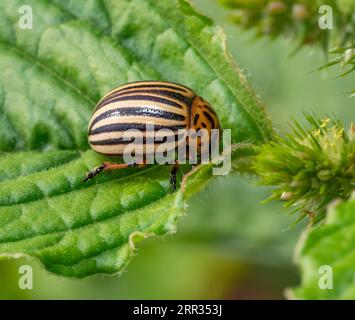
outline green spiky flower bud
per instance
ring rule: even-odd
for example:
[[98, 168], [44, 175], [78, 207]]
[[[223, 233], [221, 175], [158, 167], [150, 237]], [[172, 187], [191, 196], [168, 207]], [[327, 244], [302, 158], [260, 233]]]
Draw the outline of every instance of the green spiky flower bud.
[[261, 184], [275, 186], [272, 195], [269, 199], [276, 199], [285, 201], [285, 206], [294, 208], [293, 212], [300, 211], [302, 217], [307, 215], [312, 218], [312, 222], [320, 220], [324, 215], [326, 206], [332, 201], [338, 198], [347, 199], [355, 188], [355, 126], [351, 125], [350, 129], [346, 131], [339, 121], [333, 121], [329, 119], [319, 120], [309, 115], [305, 115], [311, 127], [307, 130], [294, 121], [293, 132], [285, 137], [279, 137], [274, 141], [260, 147], [254, 166], [256, 172], [259, 176]]

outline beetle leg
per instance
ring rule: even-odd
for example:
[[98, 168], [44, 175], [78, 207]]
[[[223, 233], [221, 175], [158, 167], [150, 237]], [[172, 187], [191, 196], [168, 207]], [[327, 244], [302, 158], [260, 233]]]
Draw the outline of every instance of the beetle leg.
[[91, 171], [87, 172], [86, 175], [85, 179], [82, 181], [85, 182], [92, 179], [99, 174], [104, 170], [104, 164], [101, 165], [95, 168]]
[[120, 164], [116, 163], [105, 162], [102, 164], [104, 167], [103, 171], [110, 170], [123, 169], [127, 168], [131, 166], [135, 166], [137, 164], [132, 164], [132, 165], [124, 163]]
[[176, 191], [176, 177], [179, 167], [178, 163], [176, 162], [173, 166], [171, 171], [170, 174], [170, 185], [172, 186], [173, 192]]
[[92, 179], [103, 171], [109, 170], [124, 169], [130, 167], [136, 166], [139, 167], [143, 167], [147, 165], [145, 163], [141, 164], [135, 164], [137, 163], [129, 164], [124, 163], [122, 164], [113, 163], [107, 162], [105, 162], [101, 165], [92, 170], [87, 173], [85, 178], [84, 181], [85, 182]]

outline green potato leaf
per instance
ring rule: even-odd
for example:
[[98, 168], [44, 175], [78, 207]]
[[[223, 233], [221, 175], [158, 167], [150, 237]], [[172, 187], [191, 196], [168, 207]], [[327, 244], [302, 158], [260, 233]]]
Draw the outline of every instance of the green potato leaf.
[[[210, 102], [218, 114], [223, 127], [232, 130], [232, 143], [242, 143], [244, 147], [233, 153], [233, 165], [247, 172], [247, 160], [252, 151], [250, 144], [264, 142], [272, 138], [273, 130], [263, 107], [226, 51], [224, 34], [212, 21], [196, 12], [186, 0], [158, 1], [143, 0], [85, 1], [4, 0], [0, 4], [0, 151], [0, 256], [4, 258], [25, 255], [37, 257], [49, 271], [62, 275], [80, 277], [98, 273], [120, 273], [133, 255], [136, 241], [148, 236], [169, 234], [175, 231], [177, 218], [184, 213], [187, 199], [202, 188], [211, 178], [212, 165], [202, 166], [190, 177], [184, 194], [180, 191], [172, 193], [169, 184], [169, 166], [149, 166], [143, 169], [135, 168], [104, 174], [85, 185], [82, 181], [86, 172], [107, 159], [89, 150], [86, 130], [94, 105], [109, 89], [127, 82], [141, 80], [162, 80], [181, 83], [190, 87]], [[19, 8], [24, 5], [31, 7], [33, 16], [32, 29], [21, 29]]]
[[324, 225], [307, 230], [301, 240], [296, 258], [296, 262], [300, 265], [302, 273], [302, 281], [300, 286], [288, 291], [289, 297], [299, 299], [355, 299], [355, 280], [354, 276], [355, 262], [355, 193], [352, 198], [347, 201], [335, 204], [328, 210]]

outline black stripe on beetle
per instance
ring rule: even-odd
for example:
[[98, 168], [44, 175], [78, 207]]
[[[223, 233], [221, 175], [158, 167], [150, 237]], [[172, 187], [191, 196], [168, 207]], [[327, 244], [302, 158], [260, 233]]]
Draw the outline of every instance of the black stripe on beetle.
[[[147, 144], [146, 138], [143, 137], [142, 139], [132, 138], [123, 139], [123, 138], [110, 139], [94, 141], [90, 141], [90, 144], [93, 145], [123, 145], [132, 144], [141, 144], [139, 143]], [[163, 142], [156, 141], [153, 139], [152, 143], [149, 144], [160, 144], [164, 142], [162, 141]]]
[[215, 123], [213, 118], [208, 112], [204, 111], [203, 113], [209, 121], [211, 123], [211, 127], [213, 128], [215, 127]]
[[131, 91], [131, 88], [128, 88], [121, 91], [112, 93], [112, 94], [101, 101], [99, 107], [100, 108], [112, 102], [115, 98], [128, 95], [131, 94], [137, 94], [135, 93], [144, 94], [155, 94], [164, 97], [159, 97], [163, 99], [167, 97], [168, 98], [172, 98], [179, 101], [184, 104], [191, 106], [194, 97], [188, 97], [176, 92], [169, 91], [165, 90], [147, 89], [143, 90], [137, 90]]
[[[118, 92], [128, 89], [148, 88], [164, 88], [178, 90], [184, 93], [191, 93], [191, 91], [186, 87], [176, 84], [171, 83], [171, 85], [167, 84], [159, 84], [161, 83], [155, 84], [145, 84], [145, 82], [151, 82], [149, 81], [141, 81], [143, 84], [132, 86], [128, 86], [116, 91], [115, 92], [115, 93]], [[140, 83], [138, 82], [133, 82], [136, 83]]]
[[[141, 137], [141, 139], [138, 137], [127, 137], [125, 140], [124, 138], [108, 139], [103, 140], [91, 141], [90, 142], [91, 145], [118, 145], [137, 144], [139, 145], [140, 143], [145, 144], [162, 144], [168, 141], [168, 143], [175, 143], [176, 141], [176, 135], [171, 135], [169, 136], [163, 136], [162, 139], [157, 140], [156, 138], [154, 139], [153, 137], [147, 141], [146, 137]], [[167, 141], [169, 137], [171, 140]], [[179, 139], [180, 139], [184, 137], [180, 137]]]
[[106, 105], [110, 103], [122, 101], [127, 101], [132, 100], [143, 101], [156, 102], [176, 107], [180, 109], [184, 107], [180, 104], [174, 101], [160, 97], [156, 96], [144, 95], [135, 95], [133, 91], [131, 95], [123, 96], [115, 98], [111, 100], [107, 101], [102, 104], [100, 103], [95, 110], [96, 111], [100, 109]]
[[[115, 124], [110, 124], [99, 127], [92, 130], [88, 133], [91, 135], [108, 132], [121, 132], [132, 129], [136, 129], [141, 131], [145, 131], [147, 127], [147, 125], [143, 123], [113, 123]], [[156, 131], [164, 129], [169, 129], [173, 131], [177, 131], [179, 129], [184, 129], [187, 127], [184, 125], [153, 125], [152, 128], [155, 132]]]
[[128, 116], [151, 117], [171, 120], [180, 121], [185, 121], [185, 116], [180, 114], [171, 112], [156, 108], [140, 107], [136, 107], [118, 108], [120, 107], [113, 109], [109, 110], [97, 116], [93, 121], [90, 127], [90, 129], [98, 122], [105, 119], [112, 118]]

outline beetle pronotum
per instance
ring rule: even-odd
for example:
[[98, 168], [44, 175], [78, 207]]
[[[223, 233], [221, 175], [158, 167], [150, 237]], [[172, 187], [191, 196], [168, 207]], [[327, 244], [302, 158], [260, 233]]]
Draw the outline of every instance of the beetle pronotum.
[[[88, 129], [88, 140], [92, 149], [98, 153], [110, 156], [122, 156], [127, 145], [127, 140], [123, 139], [124, 132], [131, 129], [139, 129], [145, 134], [146, 123], [154, 123], [154, 130], [169, 129], [173, 131], [175, 140], [173, 146], [175, 150], [180, 142], [176, 132], [180, 129], [192, 129], [197, 130], [206, 129], [210, 136], [212, 129], [220, 129], [220, 123], [216, 114], [209, 104], [202, 98], [196, 95], [191, 89], [176, 83], [152, 81], [140, 81], [126, 84], [118, 87], [107, 93], [98, 103], [94, 110]], [[103, 171], [126, 168], [133, 165], [142, 166], [146, 165], [145, 157], [142, 162], [133, 164], [104, 162], [93, 170], [87, 173], [84, 181], [91, 179]], [[178, 161], [172, 168], [170, 180], [175, 191]]]

